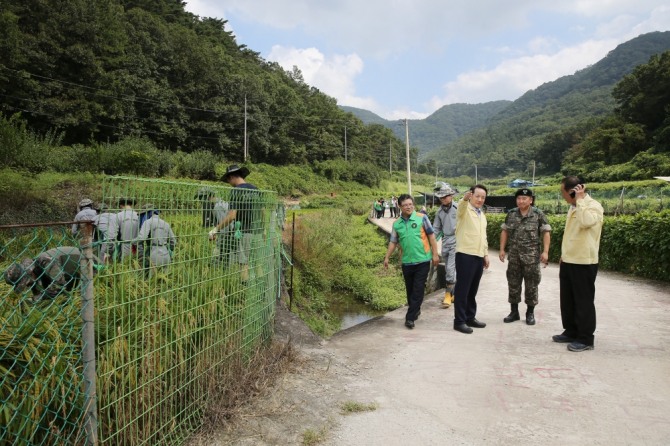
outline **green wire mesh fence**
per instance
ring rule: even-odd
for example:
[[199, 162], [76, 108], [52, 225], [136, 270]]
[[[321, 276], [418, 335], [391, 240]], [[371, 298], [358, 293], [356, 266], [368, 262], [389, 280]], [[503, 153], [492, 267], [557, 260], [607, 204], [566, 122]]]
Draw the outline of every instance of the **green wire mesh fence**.
[[[0, 420], [0, 444], [74, 444], [147, 445], [180, 443], [202, 423], [208, 403], [224, 380], [235, 379], [234, 374], [271, 337], [275, 303], [280, 291], [281, 271], [280, 243], [283, 208], [273, 192], [155, 180], [115, 177], [104, 180], [99, 212], [92, 227], [92, 243], [68, 226], [1, 229], [0, 265], [7, 279], [2, 284], [0, 364], [3, 372]], [[9, 277], [23, 257], [34, 259], [54, 248], [64, 252], [62, 263], [77, 263], [76, 254], [91, 252], [93, 280], [52, 285], [60, 290], [52, 297], [37, 297], [47, 286], [21, 287], [22, 277]], [[95, 303], [94, 324], [95, 356], [85, 361], [85, 316], [87, 283]], [[80, 269], [71, 274], [74, 279], [88, 276]], [[87, 379], [86, 370], [95, 366], [95, 378]], [[32, 272], [29, 261], [25, 261], [23, 273]], [[97, 382], [92, 392], [86, 385], [92, 381]], [[81, 246], [77, 252], [63, 248]]]

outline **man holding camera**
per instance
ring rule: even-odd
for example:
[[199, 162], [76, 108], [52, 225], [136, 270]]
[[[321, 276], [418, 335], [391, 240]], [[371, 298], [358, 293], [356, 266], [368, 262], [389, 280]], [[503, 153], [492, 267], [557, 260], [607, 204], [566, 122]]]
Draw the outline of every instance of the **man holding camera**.
[[568, 176], [561, 181], [561, 192], [565, 201], [571, 205], [568, 212], [563, 236], [559, 274], [561, 319], [564, 330], [562, 334], [552, 336], [553, 342], [568, 343], [567, 349], [576, 353], [594, 349], [594, 334], [596, 327], [596, 314], [594, 302], [595, 294], [595, 281], [598, 269], [598, 253], [604, 213], [602, 205], [585, 193], [585, 186], [578, 177]]

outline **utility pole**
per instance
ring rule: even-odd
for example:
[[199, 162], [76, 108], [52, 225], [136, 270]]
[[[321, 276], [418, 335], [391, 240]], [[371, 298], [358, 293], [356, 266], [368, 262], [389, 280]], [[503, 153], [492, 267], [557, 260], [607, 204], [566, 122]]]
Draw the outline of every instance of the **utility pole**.
[[245, 163], [247, 160], [248, 154], [247, 123], [247, 97], [245, 94], [244, 101], [244, 150], [243, 159]]
[[535, 172], [536, 164], [535, 160], [533, 160], [532, 183], [533, 187], [535, 184]]
[[405, 127], [406, 150], [407, 177], [408, 185], [408, 192], [411, 197], [412, 195], [411, 177], [410, 164], [410, 153], [409, 136], [408, 123], [408, 119], [404, 119]]
[[392, 140], [390, 137], [389, 142], [389, 172], [391, 175], [392, 171]]
[[345, 157], [345, 161], [347, 161], [347, 127], [345, 124], [344, 129], [344, 145]]

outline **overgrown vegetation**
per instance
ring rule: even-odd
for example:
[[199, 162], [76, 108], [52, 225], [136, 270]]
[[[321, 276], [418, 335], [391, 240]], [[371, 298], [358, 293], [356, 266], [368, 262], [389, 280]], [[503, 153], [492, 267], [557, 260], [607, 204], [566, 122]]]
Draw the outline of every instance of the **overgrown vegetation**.
[[403, 306], [406, 300], [403, 282], [397, 266], [391, 266], [388, 270], [384, 270], [382, 262], [387, 246], [387, 238], [379, 233], [376, 227], [366, 223], [368, 207], [363, 215], [352, 215], [342, 210], [326, 210], [316, 213], [308, 213], [300, 215], [296, 223], [295, 250], [294, 257], [298, 266], [293, 304], [296, 312], [306, 321], [312, 330], [324, 336], [329, 336], [339, 328], [339, 322], [328, 311], [328, 293], [346, 290], [376, 310], [390, 310]]

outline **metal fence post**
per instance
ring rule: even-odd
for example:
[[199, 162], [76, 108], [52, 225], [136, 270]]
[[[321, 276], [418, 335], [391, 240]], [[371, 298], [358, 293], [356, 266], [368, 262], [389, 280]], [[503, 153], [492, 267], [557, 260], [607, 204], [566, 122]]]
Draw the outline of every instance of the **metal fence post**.
[[290, 283], [289, 300], [289, 310], [293, 309], [292, 308], [293, 299], [294, 295], [293, 282], [295, 264], [294, 255], [294, 250], [295, 228], [295, 211], [292, 214], [292, 225], [291, 248], [291, 258], [292, 262], [291, 271]]
[[89, 222], [80, 225], [80, 231], [82, 235], [80, 246], [81, 255], [80, 259], [81, 293], [81, 316], [83, 324], [82, 335], [82, 349], [85, 408], [84, 424], [86, 435], [86, 445], [97, 446], [98, 441], [97, 403], [96, 382], [95, 341], [94, 312], [93, 260], [93, 224]]

